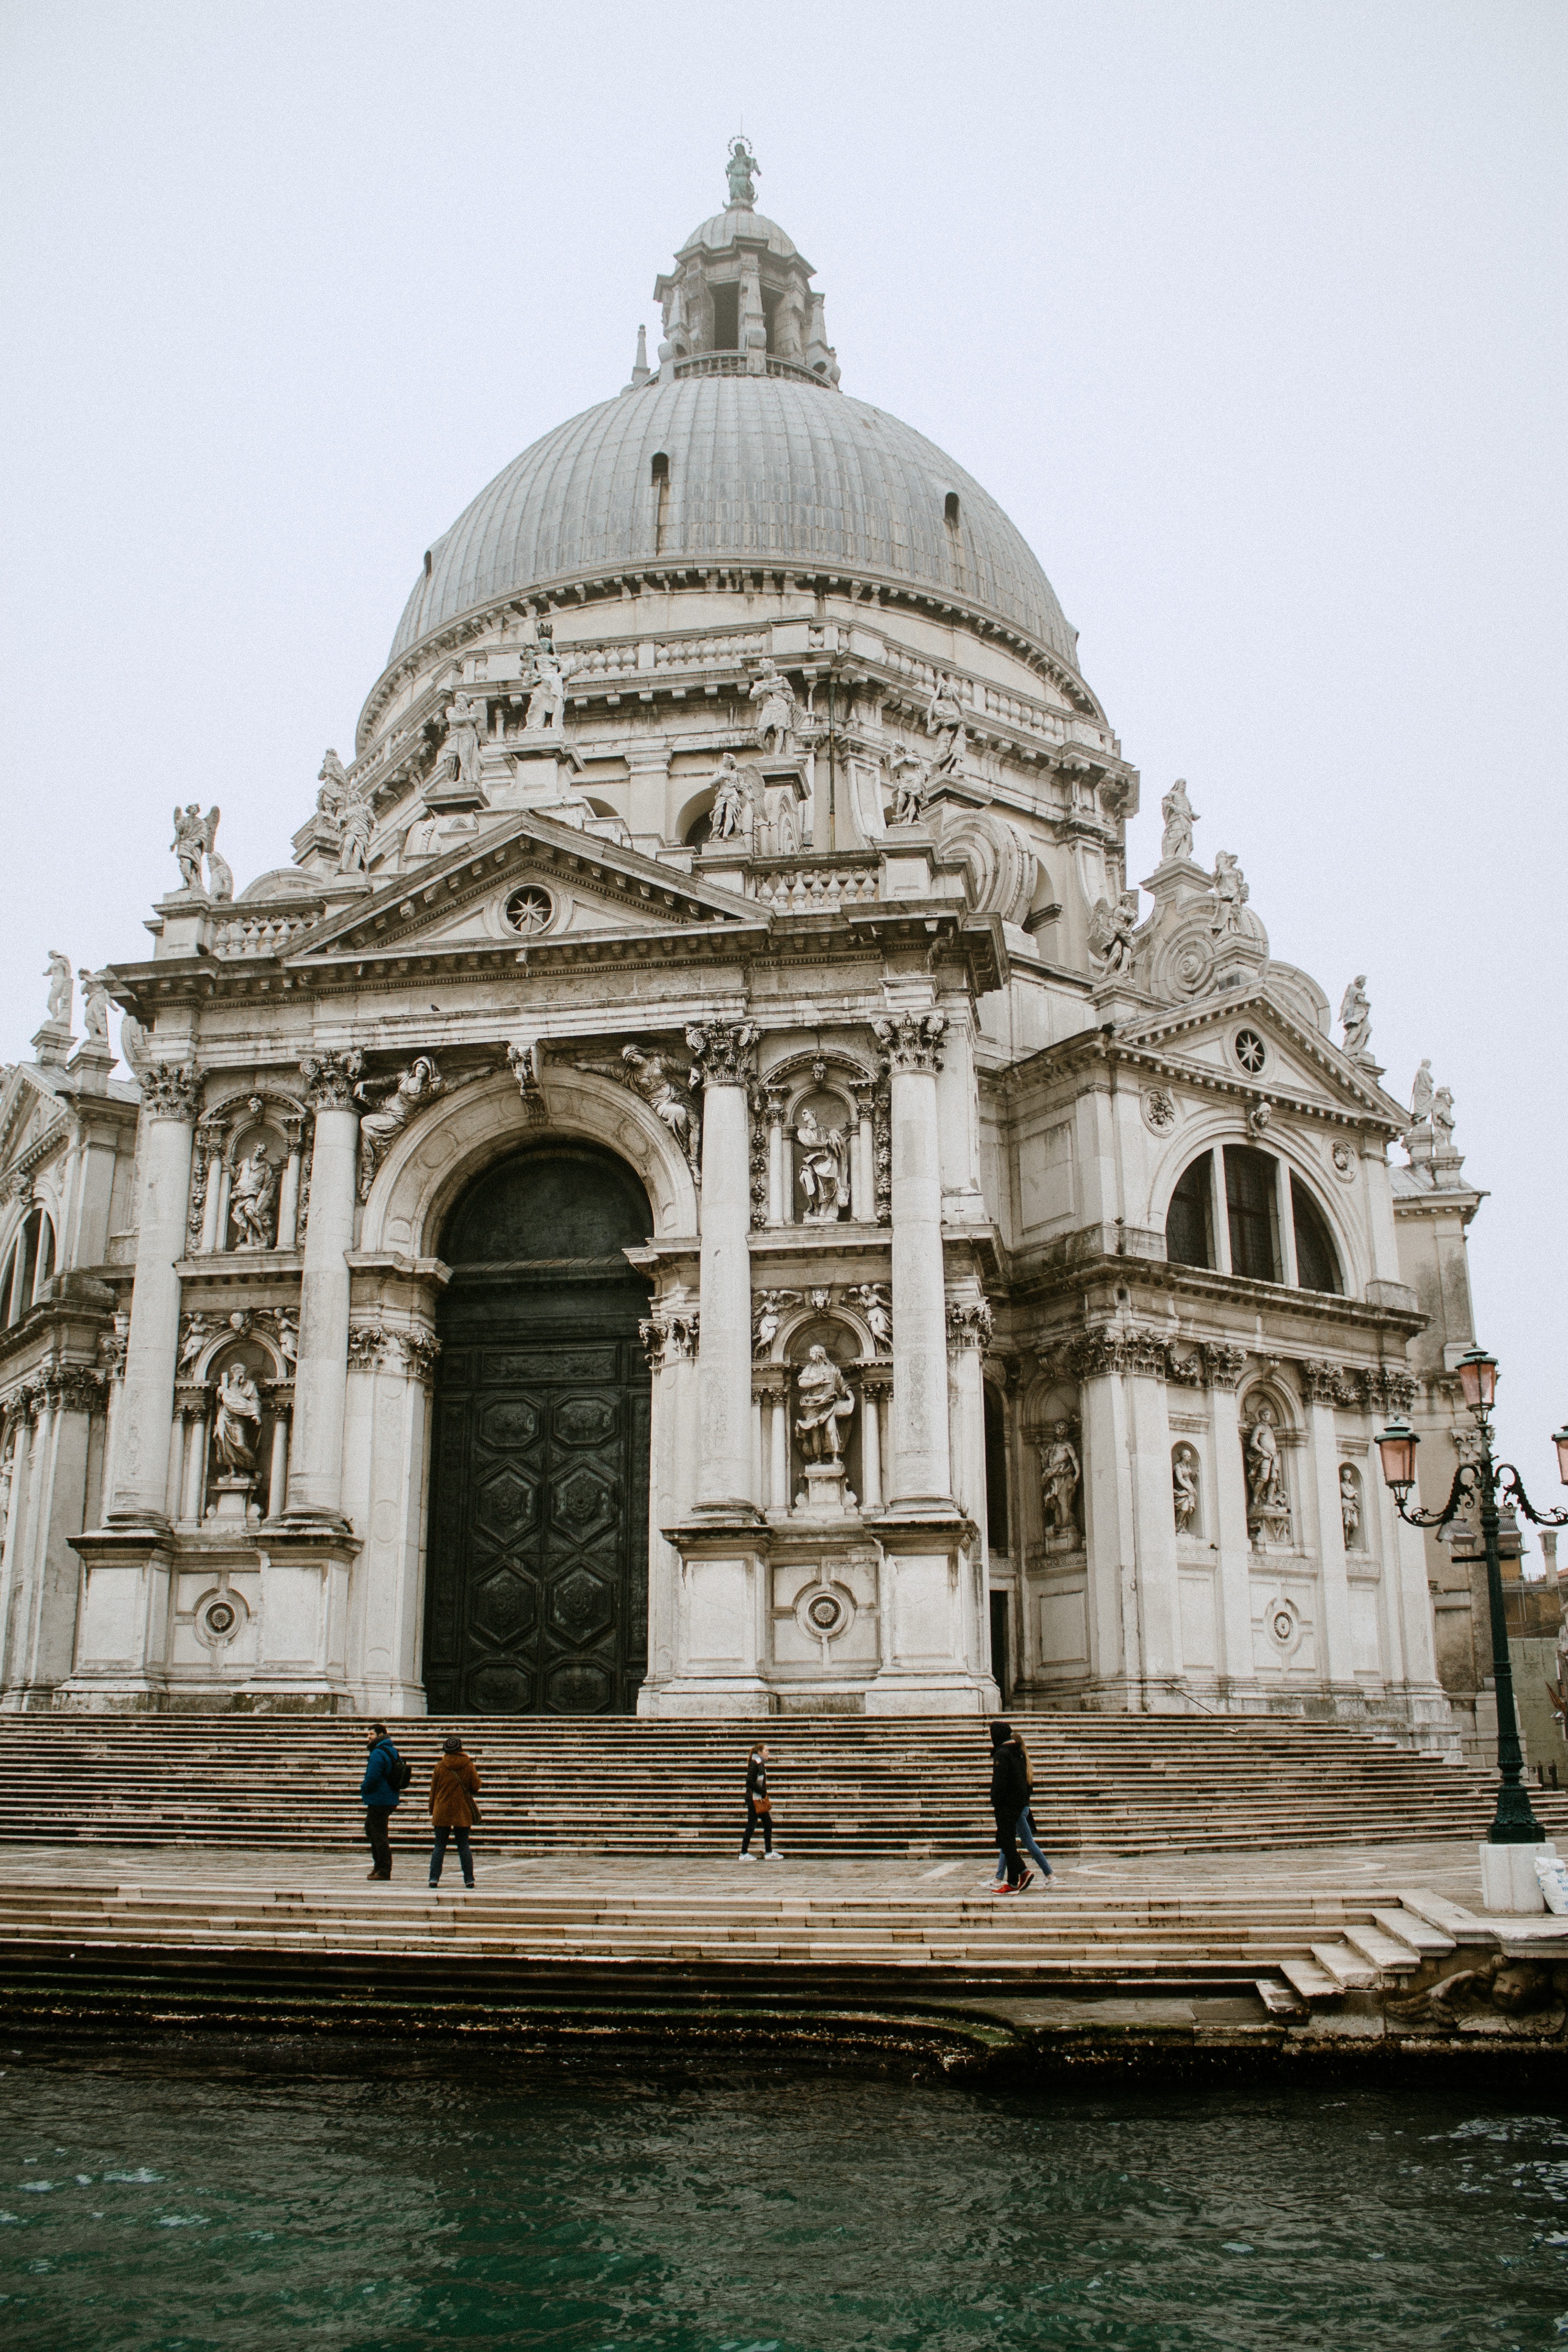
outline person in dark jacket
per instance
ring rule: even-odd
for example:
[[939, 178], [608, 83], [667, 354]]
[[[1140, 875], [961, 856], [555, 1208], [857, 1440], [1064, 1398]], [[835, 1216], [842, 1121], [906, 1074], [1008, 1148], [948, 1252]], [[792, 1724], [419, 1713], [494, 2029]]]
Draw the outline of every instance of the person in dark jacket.
[[739, 1859], [753, 1860], [750, 1851], [752, 1838], [759, 1824], [763, 1832], [764, 1860], [773, 1860], [771, 1802], [767, 1790], [766, 1768], [770, 1751], [763, 1743], [751, 1748], [747, 1759], [745, 1790], [747, 1814], [746, 1827], [741, 1842]]
[[1018, 1818], [1027, 1806], [1029, 1795], [1027, 1763], [1023, 1749], [1014, 1737], [1010, 1723], [999, 1719], [991, 1723], [992, 1761], [991, 1802], [1005, 1872], [1005, 1885], [999, 1890], [1005, 1895], [1020, 1893], [1032, 1881], [1033, 1874], [1021, 1864], [1016, 1833]]
[[[1037, 1864], [1043, 1881], [1049, 1881], [1055, 1876], [1050, 1863], [1039, 1846], [1032, 1818], [1033, 1774], [1026, 1743], [1021, 1734], [1015, 1730], [1012, 1738], [1024, 1758], [1026, 1784], [1031, 1793], [1029, 1801], [1018, 1817], [1016, 1831], [1016, 1843]], [[992, 1892], [1001, 1894], [1005, 1884], [1005, 1858], [999, 1850]]]
[[392, 1853], [389, 1836], [390, 1815], [400, 1801], [402, 1780], [397, 1752], [383, 1722], [372, 1724], [360, 1798], [365, 1808], [365, 1835], [371, 1845], [374, 1864], [367, 1876], [372, 1879], [389, 1880], [392, 1875]]
[[474, 1887], [474, 1870], [468, 1832], [479, 1818], [475, 1800], [481, 1787], [479, 1773], [471, 1759], [464, 1752], [460, 1737], [453, 1736], [445, 1738], [442, 1756], [433, 1770], [428, 1807], [435, 1832], [429, 1869], [429, 1885], [438, 1885], [448, 1840], [456, 1842], [465, 1888]]

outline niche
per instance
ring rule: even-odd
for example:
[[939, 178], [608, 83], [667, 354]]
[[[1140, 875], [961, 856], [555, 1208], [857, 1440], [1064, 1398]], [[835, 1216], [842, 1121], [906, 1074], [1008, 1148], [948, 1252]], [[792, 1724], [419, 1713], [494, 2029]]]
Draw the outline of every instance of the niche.
[[850, 1369], [859, 1360], [859, 1349], [857, 1333], [831, 1315], [809, 1318], [790, 1334], [784, 1357], [791, 1369], [788, 1402], [788, 1491], [792, 1503], [805, 1492], [807, 1451], [795, 1426], [800, 1412], [798, 1378], [815, 1346], [822, 1346], [830, 1362], [841, 1368], [855, 1402], [854, 1412], [840, 1422], [846, 1487], [858, 1498], [864, 1500], [862, 1428], [865, 1408], [859, 1382]]
[[1347, 1553], [1365, 1553], [1368, 1549], [1363, 1486], [1361, 1472], [1353, 1464], [1341, 1463], [1339, 1474], [1339, 1495], [1344, 1548]]
[[1205, 1534], [1203, 1507], [1201, 1460], [1194, 1444], [1183, 1440], [1172, 1448], [1172, 1489], [1175, 1530], [1179, 1538], [1200, 1539]]
[[793, 1118], [793, 1222], [804, 1223], [834, 1223], [850, 1216], [853, 1191], [853, 1166], [859, 1124], [851, 1106], [837, 1093], [819, 1088], [805, 1097], [795, 1107]]

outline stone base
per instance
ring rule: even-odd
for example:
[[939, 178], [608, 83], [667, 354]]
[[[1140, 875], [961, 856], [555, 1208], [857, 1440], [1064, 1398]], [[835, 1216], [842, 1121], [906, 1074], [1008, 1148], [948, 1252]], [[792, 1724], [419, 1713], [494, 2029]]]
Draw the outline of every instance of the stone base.
[[1533, 1867], [1537, 1855], [1555, 1855], [1556, 1844], [1549, 1841], [1534, 1844], [1493, 1844], [1483, 1842], [1479, 1847], [1484, 1911], [1522, 1916], [1544, 1912], [1547, 1907]]
[[[881, 1675], [865, 1689], [864, 1706], [867, 1715], [891, 1716], [959, 1715], [989, 1717], [1002, 1714], [1000, 1690], [991, 1675], [889, 1672]], [[977, 1749], [982, 1764], [989, 1760]]]

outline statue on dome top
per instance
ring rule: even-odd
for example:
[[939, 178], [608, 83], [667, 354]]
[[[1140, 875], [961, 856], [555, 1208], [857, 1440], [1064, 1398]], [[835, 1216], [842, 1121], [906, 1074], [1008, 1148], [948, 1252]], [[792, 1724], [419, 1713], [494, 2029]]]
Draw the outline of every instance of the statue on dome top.
[[743, 134], [731, 142], [727, 169], [729, 207], [752, 208], [755, 200], [754, 176], [761, 173], [755, 158], [749, 151]]

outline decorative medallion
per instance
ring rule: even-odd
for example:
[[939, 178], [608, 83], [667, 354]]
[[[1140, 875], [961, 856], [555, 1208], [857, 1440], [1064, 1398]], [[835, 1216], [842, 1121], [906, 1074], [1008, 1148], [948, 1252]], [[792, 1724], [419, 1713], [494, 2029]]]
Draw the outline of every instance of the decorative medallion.
[[537, 937], [549, 928], [554, 911], [552, 897], [548, 890], [532, 884], [518, 887], [507, 898], [503, 908], [505, 919], [510, 928], [523, 937]]
[[1242, 1068], [1253, 1076], [1260, 1073], [1268, 1062], [1268, 1050], [1264, 1041], [1255, 1030], [1245, 1028], [1237, 1033], [1233, 1040], [1233, 1049]]
[[1334, 1144], [1331, 1152], [1332, 1164], [1337, 1174], [1342, 1181], [1352, 1183], [1354, 1180], [1355, 1153], [1348, 1143], [1341, 1141]]
[[1152, 1131], [1161, 1134], [1168, 1133], [1177, 1122], [1178, 1111], [1174, 1097], [1166, 1088], [1147, 1089], [1142, 1096], [1142, 1110], [1146, 1123]]

